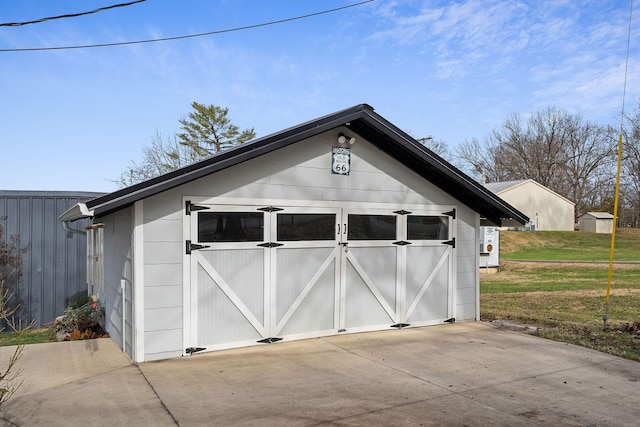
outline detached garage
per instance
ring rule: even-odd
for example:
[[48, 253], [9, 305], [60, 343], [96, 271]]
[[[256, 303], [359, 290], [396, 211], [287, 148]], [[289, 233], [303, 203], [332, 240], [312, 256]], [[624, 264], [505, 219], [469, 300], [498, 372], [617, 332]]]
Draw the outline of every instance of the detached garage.
[[556, 193], [546, 187], [531, 179], [524, 180], [488, 183], [484, 186], [531, 218], [529, 226], [538, 231], [545, 230], [554, 230], [573, 231], [575, 227], [575, 203]]
[[136, 362], [187, 355], [197, 352], [344, 333], [419, 326], [479, 319], [479, 229], [481, 224], [504, 226], [527, 223], [527, 217], [374, 112], [365, 103], [219, 153], [200, 162], [140, 184], [76, 205], [59, 218], [66, 223], [87, 217], [92, 218], [90, 260], [97, 275], [90, 285], [106, 306], [106, 328]]

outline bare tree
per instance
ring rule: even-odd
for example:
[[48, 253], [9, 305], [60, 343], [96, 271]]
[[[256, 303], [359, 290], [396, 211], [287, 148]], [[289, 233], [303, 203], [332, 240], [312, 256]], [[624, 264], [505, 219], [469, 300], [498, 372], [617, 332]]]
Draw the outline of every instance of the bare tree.
[[143, 148], [143, 154], [141, 162], [132, 161], [125, 171], [121, 173], [120, 177], [112, 181], [122, 188], [147, 180], [187, 165], [194, 163], [205, 158], [190, 147], [179, 143], [175, 135], [171, 137], [163, 138], [160, 132], [156, 129], [156, 134], [152, 137], [150, 145]]
[[451, 153], [447, 144], [444, 140], [437, 140], [430, 136], [426, 137], [418, 138], [417, 141], [441, 157], [449, 161], [451, 160]]
[[530, 117], [525, 125], [519, 115], [515, 114], [504, 122], [502, 128], [492, 130], [492, 137], [498, 148], [496, 159], [496, 168], [512, 179], [521, 179], [530, 178], [549, 188], [558, 188], [558, 184], [562, 174], [560, 172], [566, 161], [562, 144], [568, 132], [564, 122], [565, 117], [557, 110], [549, 108]]
[[631, 115], [624, 118], [624, 125], [622, 129], [624, 143], [623, 148], [621, 190], [620, 196], [622, 208], [620, 217], [622, 223], [635, 227], [640, 226], [640, 99], [638, 106]]
[[482, 143], [477, 138], [472, 138], [470, 141], [466, 141], [459, 145], [456, 150], [457, 159], [460, 164], [460, 168], [478, 180], [484, 182], [494, 182], [507, 181], [512, 179], [511, 175], [502, 173], [504, 172], [497, 168], [497, 162], [496, 157], [498, 157], [499, 147], [494, 141], [486, 137]]
[[10, 301], [5, 300], [5, 303], [13, 303], [16, 309], [19, 304], [17, 295], [18, 285], [22, 277], [23, 255], [28, 252], [30, 246], [21, 246], [18, 235], [7, 236], [5, 233], [5, 228], [4, 224], [7, 218], [5, 217], [0, 217], [0, 280], [4, 288], [8, 289], [10, 293], [17, 296]]
[[569, 116], [566, 121], [567, 133], [562, 146], [566, 159], [561, 180], [558, 184], [558, 192], [576, 203], [575, 209], [577, 213], [585, 212], [586, 207], [607, 199], [614, 182], [615, 162], [615, 132], [611, 127], [606, 127], [583, 121], [581, 116]]
[[23, 354], [24, 346], [21, 339], [25, 333], [33, 327], [34, 322], [24, 328], [20, 328], [16, 323], [14, 316], [18, 309], [19, 305], [16, 291], [22, 274], [22, 257], [28, 250], [28, 246], [22, 247], [16, 235], [5, 236], [5, 228], [0, 220], [0, 321], [4, 326], [0, 331], [4, 331], [7, 327], [13, 332], [17, 332], [19, 342], [6, 365], [0, 368], [0, 411], [3, 405], [15, 392], [20, 386], [18, 379], [20, 371], [16, 369], [16, 365]]
[[614, 151], [614, 142], [611, 136], [611, 130], [587, 121], [579, 114], [569, 114], [565, 110], [549, 107], [530, 116], [526, 123], [518, 114], [514, 114], [505, 120], [502, 126], [493, 130], [482, 145], [475, 139], [461, 145], [458, 150], [458, 156], [466, 162], [474, 172], [485, 175], [489, 182], [532, 179], [576, 203], [576, 215], [585, 207], [602, 197], [601, 190], [611, 178], [610, 167]]

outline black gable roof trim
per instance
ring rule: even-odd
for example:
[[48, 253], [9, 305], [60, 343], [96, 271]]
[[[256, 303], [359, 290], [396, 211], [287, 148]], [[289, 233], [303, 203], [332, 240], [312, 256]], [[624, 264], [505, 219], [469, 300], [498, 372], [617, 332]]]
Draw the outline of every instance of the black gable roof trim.
[[249, 142], [209, 157], [201, 161], [146, 181], [88, 201], [86, 205], [98, 216], [112, 212], [130, 205], [134, 202], [254, 158], [348, 123], [349, 128], [432, 183], [481, 214], [494, 223], [500, 225], [502, 219], [512, 219], [524, 224], [528, 221], [527, 217], [507, 203], [386, 120], [375, 112], [372, 107], [366, 104], [361, 104]]

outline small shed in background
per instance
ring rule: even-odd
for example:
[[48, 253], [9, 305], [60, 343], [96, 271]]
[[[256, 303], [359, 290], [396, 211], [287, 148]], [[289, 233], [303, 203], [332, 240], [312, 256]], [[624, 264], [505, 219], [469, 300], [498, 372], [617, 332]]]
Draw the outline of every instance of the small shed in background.
[[485, 187], [522, 212], [530, 218], [529, 228], [534, 230], [573, 231], [575, 223], [575, 203], [531, 179], [522, 180], [490, 183], [485, 184]]
[[578, 222], [580, 231], [597, 233], [610, 234], [612, 233], [613, 229], [614, 216], [612, 214], [605, 212], [588, 212], [579, 217]]
[[[25, 325], [35, 320], [35, 328], [54, 321], [55, 317], [62, 314], [68, 303], [69, 298], [80, 291], [87, 291], [86, 278], [86, 238], [84, 234], [73, 233], [73, 239], [58, 220], [58, 216], [77, 203], [103, 195], [104, 193], [86, 192], [36, 191], [0, 191], [0, 220], [5, 232], [5, 241], [16, 235], [22, 248], [28, 245], [29, 249], [23, 256], [22, 278], [13, 291], [20, 305], [15, 319]], [[90, 220], [81, 220], [73, 226], [81, 230], [90, 224]]]

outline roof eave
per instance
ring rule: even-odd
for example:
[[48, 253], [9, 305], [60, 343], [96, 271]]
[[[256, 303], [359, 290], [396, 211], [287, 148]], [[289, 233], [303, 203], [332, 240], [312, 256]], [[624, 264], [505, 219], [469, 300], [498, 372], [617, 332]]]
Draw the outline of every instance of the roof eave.
[[323, 117], [314, 121], [310, 121], [274, 134], [269, 135], [216, 154], [201, 161], [180, 169], [168, 173], [95, 199], [88, 201], [87, 205], [95, 210], [95, 215], [104, 215], [132, 204], [136, 201], [178, 186], [182, 184], [230, 167], [271, 151], [287, 146], [299, 141], [340, 126], [362, 117], [364, 110], [373, 110], [371, 106], [363, 103], [349, 109]]
[[526, 224], [530, 219], [433, 152], [375, 112], [372, 107], [366, 104], [360, 104], [355, 106], [290, 128], [277, 133], [266, 136], [217, 154], [194, 164], [87, 202], [87, 207], [93, 210], [96, 216], [104, 215], [131, 205], [139, 200], [246, 161], [341, 126], [347, 126], [363, 136], [380, 149], [403, 163], [412, 170], [464, 203], [497, 225], [502, 224], [503, 220], [510, 219]]
[[94, 211], [87, 208], [85, 203], [80, 202], [74, 205], [58, 217], [59, 222], [67, 222], [74, 221], [85, 218], [94, 217]]

